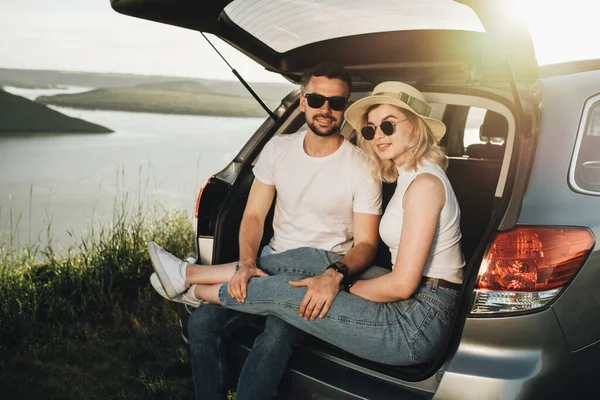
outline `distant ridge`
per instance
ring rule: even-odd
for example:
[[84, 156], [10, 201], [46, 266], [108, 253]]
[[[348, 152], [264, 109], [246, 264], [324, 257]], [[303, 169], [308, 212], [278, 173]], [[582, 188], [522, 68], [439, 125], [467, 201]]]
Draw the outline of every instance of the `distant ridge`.
[[[14, 69], [0, 68], [0, 85], [14, 86], [28, 88], [44, 88], [60, 86], [73, 86], [99, 88], [121, 87], [177, 81], [196, 82], [216, 90], [220, 93], [228, 93], [246, 97], [251, 97], [238, 81], [204, 79], [172, 76], [124, 74], [118, 73], [101, 73], [66, 71], [38, 70]], [[270, 97], [270, 93], [289, 92], [296, 86], [290, 83], [260, 83], [250, 82], [251, 86], [258, 91], [261, 96]]]
[[[95, 109], [174, 114], [205, 115], [243, 117], [265, 117], [266, 113], [241, 83], [236, 81], [201, 79], [168, 76], [60, 71], [11, 69], [0, 68], [0, 85], [24, 88], [54, 88], [64, 86], [88, 87], [94, 89], [87, 92], [38, 97], [35, 102], [84, 109]], [[249, 83], [271, 110], [275, 109], [286, 95], [298, 87], [290, 83]]]
[[[229, 91], [220, 86], [209, 85], [195, 81], [177, 81], [175, 82], [165, 82], [123, 87], [101, 88], [82, 93], [41, 96], [37, 98], [36, 102], [66, 107], [85, 109], [96, 109], [170, 114], [224, 116], [231, 117], [266, 117], [266, 112], [251, 96], [240, 96], [236, 90]], [[262, 97], [272, 110], [276, 107], [288, 90], [283, 93], [275, 87], [268, 95]]]
[[111, 133], [113, 131], [105, 127], [79, 119], [70, 117], [42, 105], [19, 96], [8, 93], [0, 89], [0, 109], [2, 113], [0, 120], [0, 136], [5, 136], [9, 134], [35, 133]]

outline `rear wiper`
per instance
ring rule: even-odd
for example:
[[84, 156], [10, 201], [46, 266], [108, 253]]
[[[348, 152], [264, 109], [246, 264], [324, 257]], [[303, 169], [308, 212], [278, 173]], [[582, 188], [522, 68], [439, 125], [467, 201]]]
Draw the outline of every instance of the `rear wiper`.
[[242, 77], [229, 63], [206, 36], [202, 31], [201, 34], [209, 44], [228, 66], [231, 70], [231, 71], [238, 79], [243, 85], [250, 93], [260, 105], [277, 124], [278, 118], [269, 108], [258, 95], [249, 85]]

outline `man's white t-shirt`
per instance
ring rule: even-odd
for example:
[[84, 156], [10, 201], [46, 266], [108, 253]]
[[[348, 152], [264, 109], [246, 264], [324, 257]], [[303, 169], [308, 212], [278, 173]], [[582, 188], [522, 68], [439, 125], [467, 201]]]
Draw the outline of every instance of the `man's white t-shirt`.
[[304, 150], [304, 139], [307, 131], [292, 134], [276, 136], [266, 144], [253, 171], [256, 178], [266, 184], [275, 186], [277, 196], [273, 223], [274, 235], [269, 244], [275, 252], [281, 252], [300, 247], [314, 247], [344, 255], [353, 246], [353, 212], [381, 215], [381, 185], [371, 177], [367, 156], [359, 149], [346, 140], [334, 153], [325, 157], [310, 157]]

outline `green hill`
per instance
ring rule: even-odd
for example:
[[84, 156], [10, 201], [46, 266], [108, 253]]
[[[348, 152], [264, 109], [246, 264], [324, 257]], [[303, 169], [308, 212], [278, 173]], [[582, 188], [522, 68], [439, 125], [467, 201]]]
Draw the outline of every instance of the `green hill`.
[[0, 84], [23, 87], [33, 87], [42, 88], [60, 86], [69, 86], [92, 87], [98, 88], [111, 87], [132, 86], [140, 84], [178, 80], [184, 78], [144, 75], [113, 73], [100, 73], [68, 71], [42, 70], [14, 69], [0, 68]]
[[[204, 86], [209, 92], [234, 95], [242, 97], [252, 97], [238, 80], [216, 80], [186, 77], [113, 73], [102, 73], [67, 71], [37, 70], [29, 70], [0, 68], [0, 85], [16, 86], [26, 88], [50, 88], [58, 86], [74, 86], [100, 88], [120, 87], [166, 83], [170, 86], [174, 82], [194, 82]], [[250, 84], [258, 94], [266, 99], [281, 99], [295, 87], [292, 83], [264, 83], [250, 82]]]
[[[263, 117], [267, 114], [248, 93], [235, 82], [191, 81], [162, 82], [139, 85], [130, 87], [104, 88], [81, 93], [37, 97], [36, 102], [76, 108], [93, 109], [101, 109], [172, 114], [208, 115], [242, 117]], [[272, 110], [279, 105], [282, 98], [294, 88], [290, 85], [272, 84], [259, 84], [266, 91], [262, 98]]]
[[[242, 84], [236, 81], [204, 80], [173, 80], [173, 81], [136, 85], [135, 88], [153, 89], [157, 89], [169, 91], [176, 91], [196, 93], [214, 94], [218, 94], [230, 97], [253, 98], [248, 91]], [[269, 83], [250, 83], [251, 86], [265, 102], [276, 102], [275, 107], [295, 86], [289, 84]]]
[[0, 90], [0, 136], [8, 134], [37, 132], [48, 133], [108, 133], [113, 132], [109, 129], [80, 119], [69, 117], [45, 106], [16, 95]]

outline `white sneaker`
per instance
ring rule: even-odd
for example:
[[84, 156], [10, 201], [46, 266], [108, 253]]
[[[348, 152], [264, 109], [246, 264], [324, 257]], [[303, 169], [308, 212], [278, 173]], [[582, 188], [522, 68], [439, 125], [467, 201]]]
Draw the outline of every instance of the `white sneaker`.
[[187, 290], [191, 286], [186, 282], [185, 275], [185, 270], [189, 263], [180, 259], [169, 253], [153, 242], [148, 242], [148, 250], [153, 267], [168, 299], [173, 299]]
[[189, 292], [192, 288], [192, 287], [185, 292], [179, 295], [172, 299], [168, 298], [164, 290], [156, 273], [152, 273], [150, 277], [150, 282], [153, 287], [157, 293], [166, 299], [176, 302], [182, 303], [193, 307], [197, 307], [201, 305], [204, 301], [196, 298], [192, 296]]

